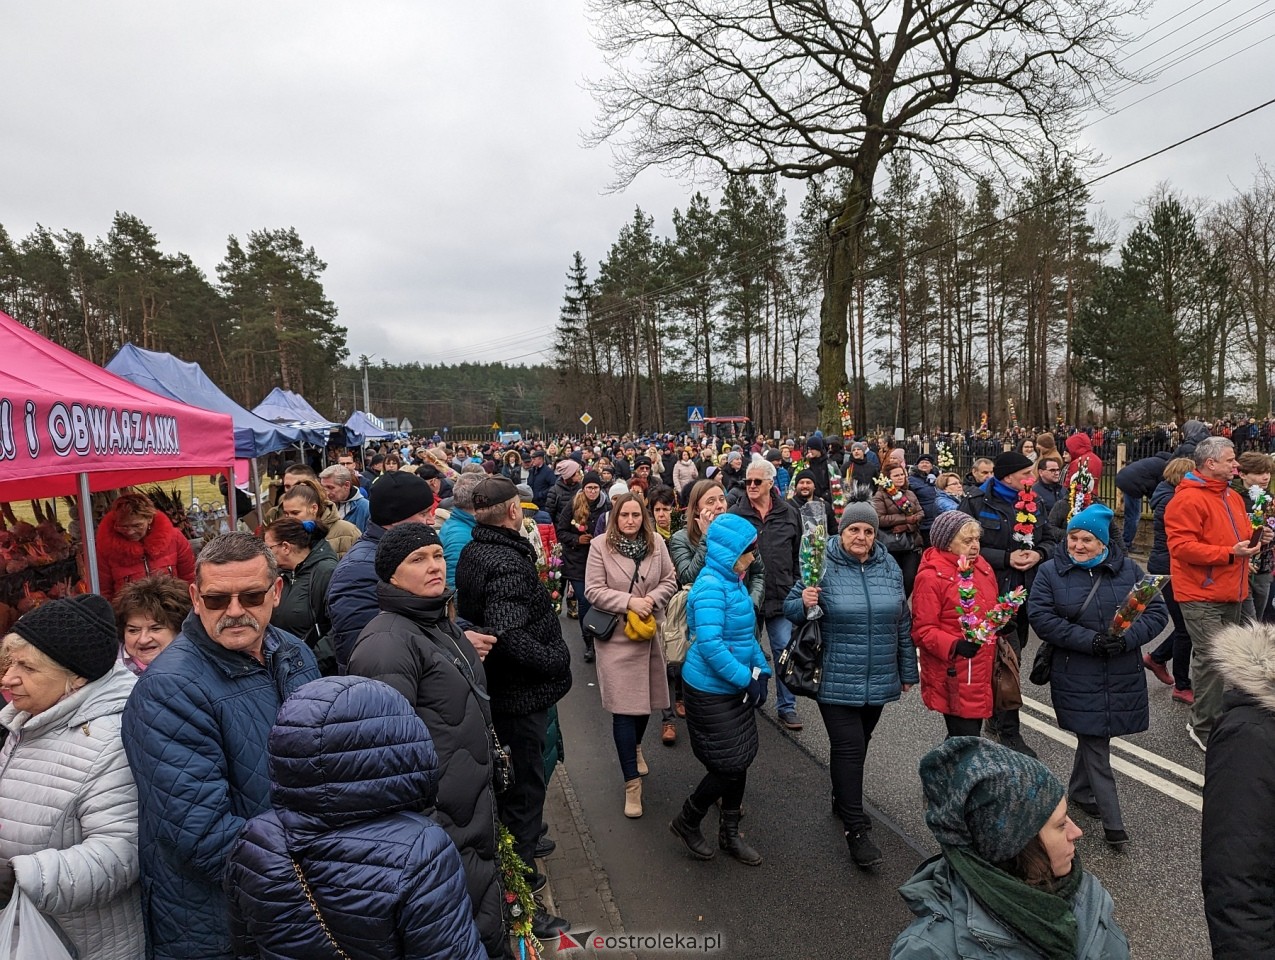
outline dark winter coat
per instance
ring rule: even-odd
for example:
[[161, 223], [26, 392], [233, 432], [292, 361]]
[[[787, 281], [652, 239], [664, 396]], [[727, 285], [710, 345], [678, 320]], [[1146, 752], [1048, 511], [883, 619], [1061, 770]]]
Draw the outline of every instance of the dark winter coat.
[[1036, 492], [1045, 516], [1049, 516], [1058, 502], [1066, 500], [1068, 489], [1059, 483], [1051, 484], [1038, 480], [1033, 488]]
[[[875, 490], [875, 479], [880, 473], [879, 465], [866, 458], [862, 461], [856, 460], [852, 457], [848, 466], [848, 482], [853, 485], [864, 487], [870, 490]], [[819, 495], [828, 498], [827, 484], [825, 483], [824, 492]]]
[[1173, 452], [1173, 458], [1183, 457], [1194, 458], [1194, 451], [1198, 443], [1211, 435], [1212, 431], [1208, 424], [1197, 420], [1189, 420], [1184, 423], [1182, 432], [1183, 440]]
[[482, 631], [498, 638], [484, 663], [492, 711], [522, 716], [546, 709], [566, 695], [572, 684], [569, 650], [562, 636], [561, 624], [536, 571], [534, 546], [516, 530], [479, 524], [461, 555], [456, 578], [458, 615]]
[[363, 629], [350, 661], [348, 673], [383, 681], [405, 697], [429, 729], [438, 761], [438, 796], [431, 815], [446, 831], [461, 853], [469, 893], [484, 944], [491, 955], [503, 955], [504, 929], [496, 843], [495, 797], [492, 788], [490, 717], [483, 664], [467, 638], [448, 618], [451, 591], [437, 598], [418, 597], [390, 584], [378, 583], [377, 592], [381, 613]]
[[[294, 571], [280, 571], [284, 584], [282, 596], [271, 617], [271, 624], [308, 642], [312, 651], [319, 638], [330, 632], [331, 626], [327, 611], [327, 600], [330, 582], [338, 562], [335, 551], [326, 540], [320, 540]], [[317, 624], [318, 629], [311, 635], [311, 630]]]
[[369, 521], [363, 535], [340, 561], [331, 576], [327, 602], [333, 644], [342, 670], [348, 663], [349, 657], [361, 631], [380, 612], [376, 595], [376, 586], [379, 581], [375, 571], [375, 554], [386, 529]]
[[532, 467], [528, 469], [527, 482], [532, 489], [534, 502], [543, 509], [547, 506], [546, 501], [549, 493], [556, 484], [557, 479], [552, 466], [546, 463], [539, 467]]
[[305, 687], [283, 705], [269, 739], [272, 808], [249, 821], [231, 849], [225, 878], [236, 957], [309, 959], [336, 956], [295, 875], [292, 858], [298, 861], [332, 936], [349, 955], [374, 960], [482, 960], [487, 956], [478, 939], [460, 860], [446, 833], [424, 813], [434, 799], [438, 773], [429, 735], [401, 697], [385, 686], [353, 678], [329, 678]]
[[[818, 702], [852, 706], [881, 705], [900, 699], [902, 684], [916, 684], [919, 680], [917, 658], [911, 635], [911, 615], [904, 596], [902, 570], [878, 540], [865, 563], [845, 552], [838, 537], [829, 539], [819, 602], [823, 641], [823, 676], [818, 695]], [[806, 617], [801, 584], [794, 585], [785, 602], [785, 616], [797, 625]]]
[[228, 850], [248, 819], [268, 810], [270, 782], [266, 757], [267, 740], [280, 706], [298, 687], [320, 676], [315, 658], [300, 640], [275, 628], [266, 628], [264, 665], [246, 653], [225, 649], [210, 638], [193, 611], [184, 622], [180, 633], [139, 678], [123, 714], [122, 740], [138, 787], [143, 906], [152, 956], [158, 960], [232, 956], [226, 902], [221, 883]]
[[589, 553], [589, 543], [580, 544], [580, 537], [588, 533], [591, 541], [601, 516], [610, 509], [610, 500], [605, 493], [600, 493], [597, 499], [590, 507], [583, 531], [579, 530], [573, 520], [574, 510], [574, 502], [570, 501], [563, 505], [556, 519], [556, 528], [559, 541], [562, 545], [562, 571], [564, 579], [584, 581]]
[[1165, 466], [1174, 455], [1168, 451], [1162, 451], [1129, 463], [1116, 474], [1116, 486], [1123, 493], [1131, 497], [1142, 499], [1152, 496], [1162, 479]]
[[[1015, 503], [1004, 499], [994, 492], [994, 480], [990, 478], [961, 501], [960, 509], [979, 521], [983, 529], [980, 551], [997, 576], [999, 589], [1002, 594], [1019, 586], [1025, 586], [1030, 590], [1041, 564], [1037, 564], [1024, 572], [1013, 569], [1008, 562], [1008, 555], [1021, 547], [1013, 538], [1016, 515]], [[1038, 501], [1033, 549], [1046, 561], [1053, 556], [1058, 544], [1058, 532], [1048, 521]]]
[[190, 544], [163, 513], [157, 512], [152, 519], [150, 530], [141, 541], [128, 540], [117, 532], [114, 523], [116, 513], [112, 511], [106, 514], [98, 527], [96, 548], [102, 595], [110, 599], [127, 583], [155, 574], [167, 574], [193, 584], [195, 561]]
[[1165, 511], [1176, 490], [1175, 486], [1162, 479], [1151, 496], [1151, 505], [1153, 513], [1153, 543], [1148, 559], [1147, 568], [1150, 573], [1167, 574], [1171, 571], [1164, 522]]
[[[1089, 569], [1078, 566], [1063, 549], [1051, 560], [1043, 564], [1028, 597], [1028, 621], [1042, 641], [1054, 646], [1050, 686], [1052, 700], [1060, 728], [1079, 734], [1102, 737], [1122, 736], [1147, 730], [1149, 723], [1148, 696], [1141, 647], [1155, 638], [1168, 622], [1167, 605], [1158, 595], [1125, 634], [1126, 652], [1107, 658], [1092, 655], [1095, 634], [1105, 633], [1130, 590], [1144, 573], [1129, 557], [1109, 558]], [[1084, 604], [1096, 577], [1100, 584], [1086, 608]]]
[[764, 521], [746, 495], [729, 512], [747, 519], [757, 532], [758, 542], [757, 552], [763, 562], [765, 590], [761, 613], [766, 618], [782, 616], [784, 601], [791, 587], [800, 577], [799, 554], [802, 526], [799, 512], [772, 487], [770, 491], [771, 505]]
[[923, 518], [920, 525], [922, 531], [928, 531], [933, 520], [942, 512], [937, 500], [937, 489], [934, 482], [938, 477], [933, 473], [927, 475], [914, 468], [909, 474], [909, 488], [915, 495], [923, 511]]
[[836, 515], [832, 506], [828, 501], [815, 497], [808, 499], [794, 493], [789, 500], [801, 516], [802, 509], [807, 503], [814, 502], [821, 506], [825, 515], [825, 527], [829, 536], [833, 535], [837, 529], [838, 524]]
[[545, 495], [542, 506], [547, 514], [556, 522], [562, 511], [563, 506], [571, 502], [581, 488], [579, 483], [572, 486], [567, 485], [559, 478]]
[[1270, 803], [1275, 790], [1275, 674], [1271, 670], [1275, 633], [1270, 624], [1253, 627], [1232, 625], [1212, 638], [1213, 659], [1226, 684], [1222, 713], [1209, 739], [1206, 758], [1201, 847], [1202, 882], [1205, 912], [1214, 956], [1218, 960], [1272, 960], [1275, 956], [1275, 804]]

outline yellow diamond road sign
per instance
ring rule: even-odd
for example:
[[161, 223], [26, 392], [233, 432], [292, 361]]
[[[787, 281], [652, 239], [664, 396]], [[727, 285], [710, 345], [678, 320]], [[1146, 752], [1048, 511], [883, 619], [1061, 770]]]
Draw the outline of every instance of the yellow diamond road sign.
[[586, 426], [590, 424], [593, 418], [591, 416], [588, 412], [584, 412], [579, 418], [582, 423]]

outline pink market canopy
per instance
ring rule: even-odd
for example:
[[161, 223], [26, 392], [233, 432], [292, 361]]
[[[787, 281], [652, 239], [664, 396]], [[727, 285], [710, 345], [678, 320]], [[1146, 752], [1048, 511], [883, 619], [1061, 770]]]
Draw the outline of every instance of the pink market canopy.
[[234, 460], [234, 440], [231, 418], [161, 397], [114, 375], [43, 337], [0, 312], [0, 502], [78, 494], [78, 474], [86, 475], [92, 491], [226, 470]]

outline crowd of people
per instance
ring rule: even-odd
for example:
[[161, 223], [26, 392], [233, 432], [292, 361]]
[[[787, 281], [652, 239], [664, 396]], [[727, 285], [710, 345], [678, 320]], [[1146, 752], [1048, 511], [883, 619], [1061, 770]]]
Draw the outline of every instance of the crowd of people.
[[[941, 850], [900, 891], [918, 920], [898, 937], [894, 958], [987, 956], [1128, 957], [1110, 897], [1075, 854], [1082, 816], [1118, 851], [1131, 843], [1112, 772], [1110, 739], [1148, 729], [1148, 673], [1172, 689], [1190, 741], [1206, 752], [1204, 892], [1215, 957], [1253, 957], [1275, 951], [1269, 775], [1275, 768], [1275, 628], [1267, 626], [1275, 548], [1267, 513], [1272, 457], [1193, 421], [1118, 475], [1123, 522], [1095, 495], [1105, 437], [1040, 433], [985, 448], [959, 472], [949, 450], [811, 435], [789, 441], [595, 437], [446, 446], [437, 439], [366, 452], [333, 450], [330, 464], [285, 463], [247, 529], [210, 538], [196, 553], [144, 494], [124, 493], [102, 519], [97, 538], [103, 593], [52, 601], [23, 615], [1, 642], [0, 906], [21, 895], [56, 923], [82, 960], [206, 957], [511, 957], [511, 932], [551, 938], [570, 925], [544, 908], [538, 857], [553, 849], [543, 809], [558, 744], [556, 705], [573, 687], [573, 658], [595, 679], [616, 749], [616, 801], [627, 818], [642, 818], [647, 733], [657, 712], [660, 744], [688, 743], [703, 771], [668, 828], [688, 857], [762, 865], [765, 845], [741, 828], [749, 771], [759, 758], [757, 715], [770, 702], [781, 728], [803, 730], [802, 706], [775, 666], [814, 620], [822, 638], [820, 681], [810, 701], [828, 735], [831, 802], [853, 864], [868, 871], [885, 861], [863, 803], [867, 751], [888, 707], [918, 687], [924, 706], [942, 716], [948, 738], [921, 760], [927, 822]], [[1059, 726], [1077, 737], [1073, 766], [1065, 786], [1038, 760], [1001, 685], [1035, 635]], [[1170, 578], [1119, 630], [1113, 625], [1147, 572], [1131, 556], [1145, 499], [1155, 532], [1147, 570]], [[820, 567], [807, 569], [811, 523], [827, 534]]]

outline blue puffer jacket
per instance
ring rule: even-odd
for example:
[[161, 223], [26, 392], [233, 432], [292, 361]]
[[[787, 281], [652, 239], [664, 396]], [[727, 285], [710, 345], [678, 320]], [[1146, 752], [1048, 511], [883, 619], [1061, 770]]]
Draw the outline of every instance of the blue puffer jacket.
[[230, 921], [237, 957], [323, 958], [334, 954], [295, 876], [289, 855], [297, 859], [334, 939], [351, 955], [372, 960], [451, 958], [484, 960], [459, 854], [443, 829], [421, 812], [435, 802], [438, 771], [430, 733], [405, 698], [382, 682], [359, 677], [330, 677], [305, 685], [283, 705], [269, 739], [272, 810], [250, 820], [230, 851], [224, 885], [230, 904]]
[[375, 554], [386, 529], [370, 521], [364, 533], [340, 561], [332, 573], [328, 588], [327, 607], [331, 628], [331, 637], [341, 671], [345, 670], [361, 631], [380, 613], [376, 587], [379, 580], [375, 571]]
[[181, 632], [139, 678], [123, 713], [122, 738], [138, 789], [143, 908], [152, 955], [156, 960], [231, 957], [226, 901], [220, 886], [228, 849], [248, 819], [269, 809], [269, 783], [266, 758], [267, 738], [281, 705], [296, 688], [320, 676], [314, 656], [302, 641], [273, 627], [267, 628], [265, 665], [245, 653], [225, 649], [210, 638], [194, 612], [183, 623]]
[[[1144, 573], [1128, 556], [1109, 557], [1091, 569], [1077, 566], [1064, 549], [1056, 557], [1042, 565], [1028, 598], [1028, 620], [1041, 640], [1054, 646], [1050, 689], [1060, 728], [1083, 735], [1108, 737], [1143, 732], [1149, 725], [1148, 695], [1140, 647], [1154, 639], [1168, 622], [1167, 605], [1158, 595], [1125, 635], [1126, 652], [1107, 659], [1091, 655], [1095, 634], [1105, 632], [1129, 592]], [[1081, 611], [1096, 577], [1099, 585], [1087, 607]]]
[[1164, 523], [1164, 513], [1176, 490], [1176, 486], [1163, 479], [1155, 489], [1150, 499], [1153, 515], [1153, 542], [1148, 558], [1147, 568], [1150, 573], [1168, 574], [1170, 570], [1170, 562]]
[[455, 507], [438, 533], [443, 549], [446, 562], [446, 580], [448, 589], [455, 589], [455, 574], [460, 555], [464, 548], [472, 539], [473, 530], [476, 525], [476, 517], [473, 513]]
[[707, 544], [704, 567], [694, 582], [686, 603], [688, 631], [692, 640], [682, 671], [683, 681], [703, 693], [726, 694], [745, 689], [748, 685], [753, 667], [759, 667], [763, 676], [771, 674], [764, 655], [756, 639], [754, 607], [744, 583], [732, 568], [746, 548], [757, 539], [756, 530], [746, 518], [726, 513], [712, 522], [705, 538]]
[[[852, 706], [881, 705], [900, 699], [902, 684], [916, 684], [919, 680], [917, 657], [911, 635], [911, 615], [905, 599], [901, 569], [879, 541], [864, 564], [845, 552], [838, 537], [828, 543], [820, 603], [823, 641], [823, 676], [818, 695], [819, 702]], [[805, 608], [801, 598], [802, 584], [793, 586], [785, 602], [784, 614], [795, 624], [805, 620]]]
[[[895, 941], [889, 960], [958, 960], [965, 957], [978, 957], [987, 960], [1038, 960], [1042, 954], [979, 902], [950, 867], [942, 856], [926, 861], [899, 891], [910, 910], [918, 917]], [[1071, 903], [1078, 930], [1076, 957], [1086, 960], [1128, 960], [1131, 954], [1127, 939], [1114, 919], [1114, 905], [1110, 895], [1094, 876], [1086, 872]]]

